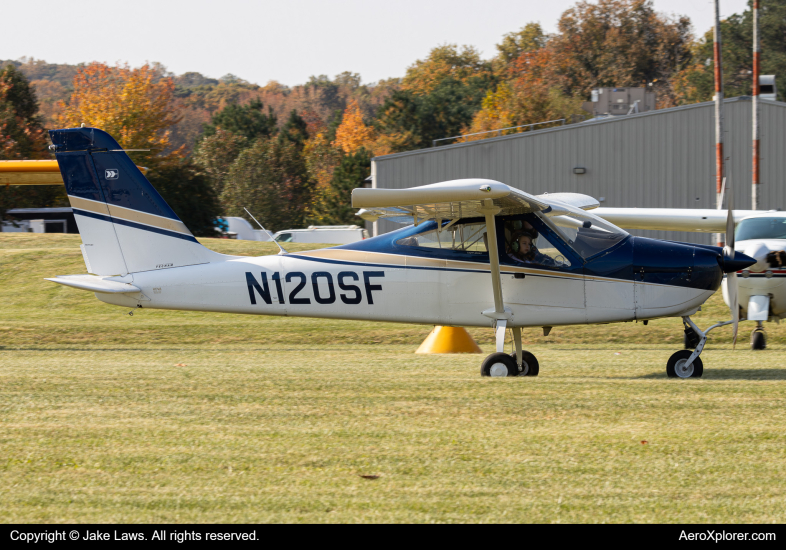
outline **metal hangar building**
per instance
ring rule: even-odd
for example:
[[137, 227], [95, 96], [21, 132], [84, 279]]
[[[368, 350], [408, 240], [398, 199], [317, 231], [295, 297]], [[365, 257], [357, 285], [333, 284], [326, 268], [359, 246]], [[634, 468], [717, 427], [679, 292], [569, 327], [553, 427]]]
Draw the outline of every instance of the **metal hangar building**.
[[[563, 126], [372, 158], [372, 188], [406, 188], [455, 179], [476, 177], [494, 179], [533, 194], [548, 192], [575, 192], [590, 195], [610, 207], [716, 208], [714, 102], [705, 102], [691, 105], [587, 121]], [[772, 100], [760, 100], [760, 209], [773, 210], [786, 208], [786, 186], [782, 183], [786, 172], [786, 103]], [[724, 100], [724, 145], [727, 180], [733, 194], [735, 209], [750, 209], [752, 172], [752, 103], [750, 97], [743, 96]], [[634, 233], [656, 238], [711, 244], [712, 234], [644, 231]], [[380, 220], [374, 223], [374, 235], [401, 227], [392, 221]]]

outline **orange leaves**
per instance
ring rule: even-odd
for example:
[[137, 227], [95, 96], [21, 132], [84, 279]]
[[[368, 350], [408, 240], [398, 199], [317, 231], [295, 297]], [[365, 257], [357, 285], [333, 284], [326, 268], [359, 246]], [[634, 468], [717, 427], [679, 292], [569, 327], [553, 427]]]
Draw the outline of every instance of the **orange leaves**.
[[359, 149], [364, 147], [370, 150], [375, 137], [374, 132], [372, 128], [364, 124], [362, 114], [357, 100], [352, 100], [346, 109], [343, 116], [342, 122], [336, 132], [336, 138], [333, 145], [340, 148], [346, 153], [354, 153]]
[[101, 63], [93, 63], [80, 69], [74, 79], [74, 90], [68, 103], [62, 106], [63, 110], [58, 119], [63, 126], [74, 127], [83, 124], [102, 129], [113, 135], [124, 148], [151, 149], [151, 156], [161, 153], [169, 146], [169, 128], [180, 120], [174, 102], [174, 84], [171, 78], [162, 77], [160, 69], [146, 65], [132, 70], [127, 64], [111, 67]]

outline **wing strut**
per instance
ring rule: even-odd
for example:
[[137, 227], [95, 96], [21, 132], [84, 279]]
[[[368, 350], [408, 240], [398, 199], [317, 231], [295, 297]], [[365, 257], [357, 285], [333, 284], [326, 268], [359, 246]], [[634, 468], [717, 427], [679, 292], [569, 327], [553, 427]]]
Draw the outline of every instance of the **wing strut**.
[[512, 311], [504, 306], [502, 290], [496, 231], [495, 216], [501, 209], [493, 204], [492, 200], [487, 199], [483, 201], [483, 206], [480, 210], [485, 216], [486, 231], [488, 239], [489, 254], [494, 302], [494, 309], [485, 310], [482, 314], [496, 321], [496, 347], [498, 352], [504, 352], [504, 338], [507, 324], [512, 316]]

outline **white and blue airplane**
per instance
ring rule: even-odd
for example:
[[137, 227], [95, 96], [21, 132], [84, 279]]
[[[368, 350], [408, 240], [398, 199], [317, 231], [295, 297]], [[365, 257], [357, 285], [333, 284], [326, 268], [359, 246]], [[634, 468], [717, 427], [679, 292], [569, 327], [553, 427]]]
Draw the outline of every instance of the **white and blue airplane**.
[[[436, 325], [490, 327], [496, 331], [496, 350], [481, 363], [482, 376], [537, 376], [539, 360], [521, 347], [522, 327], [543, 327], [545, 334], [554, 326], [621, 322], [679, 316], [702, 339], [695, 350], [678, 350], [667, 362], [667, 375], [682, 378], [700, 377], [704, 373], [700, 355], [710, 329], [737, 321], [734, 307], [732, 320], [701, 331], [690, 318], [720, 286], [725, 273], [736, 273], [756, 261], [730, 248], [674, 243], [633, 236], [590, 212], [600, 205], [589, 196], [567, 193], [532, 195], [493, 180], [465, 179], [406, 189], [354, 189], [352, 201], [368, 218], [411, 216], [415, 224], [368, 240], [326, 249], [251, 258], [218, 254], [201, 245], [112, 137], [99, 129], [78, 128], [49, 131], [82, 240], [81, 248], [88, 274], [59, 276], [46, 280], [91, 292], [102, 302], [125, 307], [382, 321]], [[511, 329], [516, 353], [503, 352], [506, 330]]]

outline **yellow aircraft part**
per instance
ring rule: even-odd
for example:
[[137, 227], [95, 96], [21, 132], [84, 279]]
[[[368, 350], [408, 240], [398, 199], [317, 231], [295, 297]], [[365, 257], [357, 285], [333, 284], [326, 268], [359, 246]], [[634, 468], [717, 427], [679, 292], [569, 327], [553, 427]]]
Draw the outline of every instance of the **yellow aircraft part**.
[[435, 326], [429, 335], [417, 350], [416, 353], [421, 354], [442, 354], [465, 353], [482, 353], [481, 349], [469, 334], [464, 327], [457, 327]]
[[[8, 161], [0, 161], [0, 185], [62, 185], [64, 184], [57, 160], [12, 160]], [[139, 167], [142, 172], [146, 172], [147, 168]]]
[[0, 161], [0, 184], [9, 185], [63, 185], [63, 180], [56, 160], [12, 160], [10, 161]]

